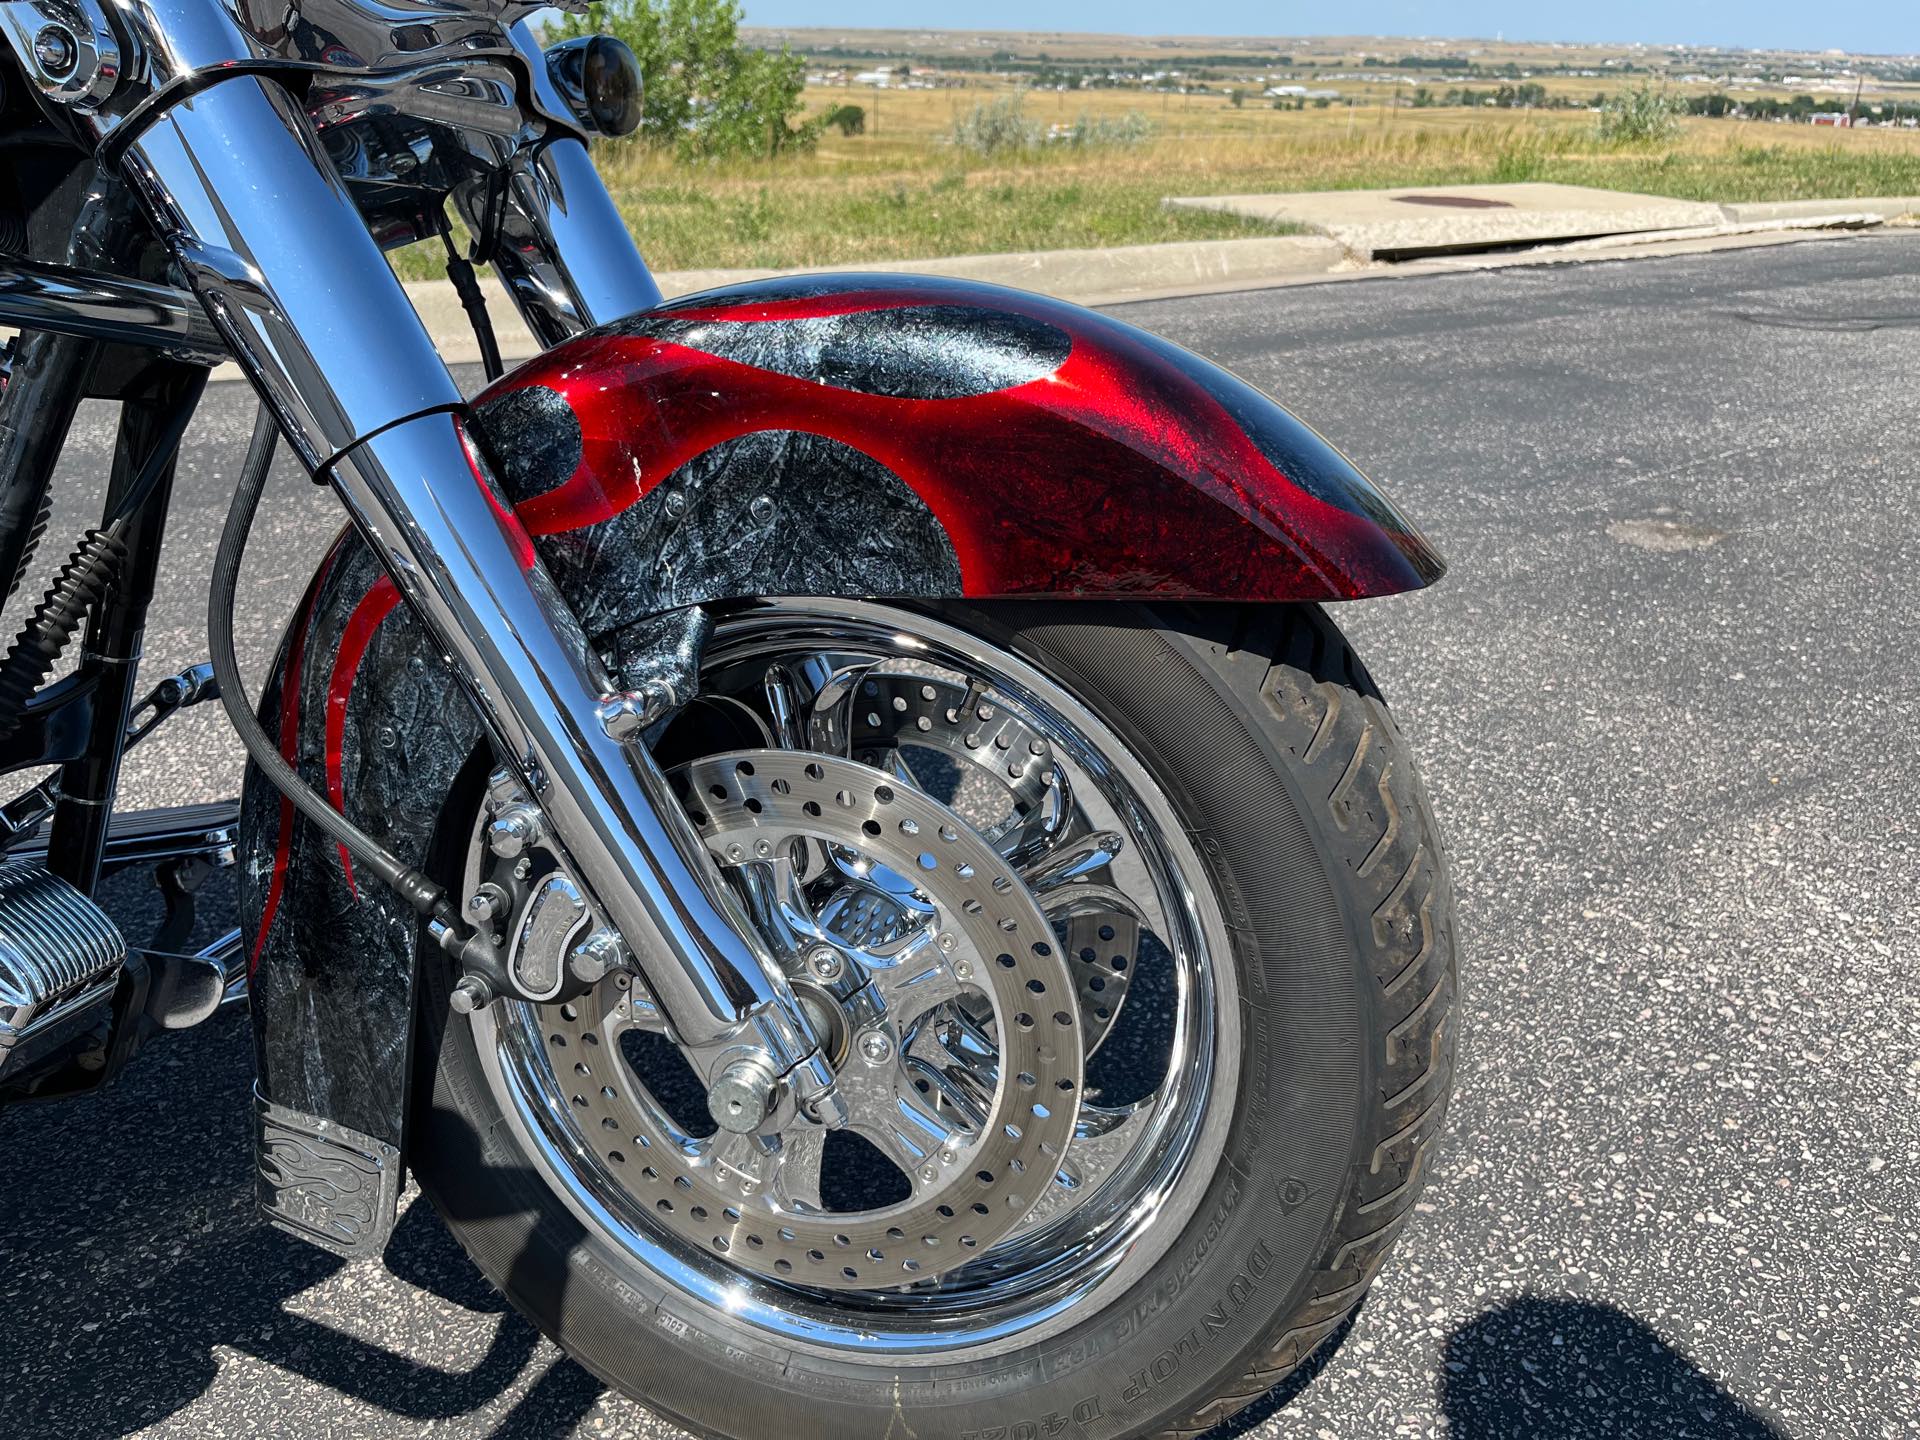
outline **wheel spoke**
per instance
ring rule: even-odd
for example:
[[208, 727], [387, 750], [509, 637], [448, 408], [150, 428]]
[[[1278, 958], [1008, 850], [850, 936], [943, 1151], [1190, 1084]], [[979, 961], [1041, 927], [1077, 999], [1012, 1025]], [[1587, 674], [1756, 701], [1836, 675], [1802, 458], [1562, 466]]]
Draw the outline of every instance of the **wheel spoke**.
[[924, 1170], [933, 1165], [937, 1179], [945, 1155], [957, 1156], [972, 1145], [974, 1136], [925, 1105], [902, 1066], [894, 1062], [877, 1068], [868, 1076], [853, 1075], [864, 1063], [857, 1058], [841, 1075], [842, 1093], [849, 1106], [849, 1128], [866, 1138], [906, 1175], [917, 1191], [929, 1183]]
[[786, 846], [781, 845], [768, 860], [740, 865], [734, 868], [756, 927], [782, 962], [792, 963], [822, 932], [812, 912], [801, 877]]
[[1053, 777], [1046, 802], [1032, 804], [1009, 824], [999, 827], [986, 837], [1017, 871], [1024, 872], [1039, 867], [1081, 833], [1082, 820], [1075, 806], [1068, 781], [1058, 770], [1047, 770]]
[[1022, 869], [1021, 879], [1046, 905], [1048, 893], [1062, 887], [1084, 881], [1112, 864], [1124, 848], [1124, 838], [1110, 829], [1088, 832], [1057, 841], [1051, 849]]
[[999, 1056], [996, 1041], [968, 1015], [964, 1006], [952, 1006], [916, 1024], [908, 1043], [908, 1057], [917, 1078], [929, 1081], [931, 1103], [951, 1109], [968, 1129], [979, 1129], [993, 1109], [999, 1080]]
[[807, 706], [805, 748], [843, 756], [850, 754], [852, 722], [851, 717], [860, 679], [871, 667], [871, 661], [837, 667], [822, 677]]
[[777, 661], [769, 665], [762, 678], [762, 696], [778, 747], [793, 750], [808, 748], [801, 685], [789, 666]]
[[871, 957], [868, 969], [896, 1028], [905, 1034], [912, 1022], [943, 1003], [956, 999], [969, 988], [956, 972], [952, 956], [941, 946], [952, 943], [950, 935], [930, 929], [922, 930], [892, 957]]
[[1149, 1097], [1135, 1105], [1114, 1111], [1083, 1103], [1075, 1137], [1057, 1171], [1054, 1183], [1044, 1192], [1023, 1221], [1025, 1227], [1037, 1226], [1059, 1210], [1075, 1205], [1094, 1190], [1129, 1155], [1150, 1121], [1157, 1097]]
[[1059, 887], [1043, 897], [1043, 907], [1067, 958], [1086, 1034], [1086, 1054], [1094, 1054], [1116, 1022], [1138, 962], [1143, 926], [1142, 916], [1131, 898], [1110, 887], [1085, 883]]

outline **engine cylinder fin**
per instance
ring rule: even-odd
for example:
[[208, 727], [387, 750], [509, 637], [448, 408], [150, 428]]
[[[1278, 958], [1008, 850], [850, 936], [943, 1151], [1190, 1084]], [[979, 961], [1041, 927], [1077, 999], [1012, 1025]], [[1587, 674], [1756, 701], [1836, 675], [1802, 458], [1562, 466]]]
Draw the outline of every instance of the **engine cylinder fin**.
[[37, 1049], [78, 1010], [91, 1009], [91, 1002], [108, 992], [128, 953], [125, 940], [110, 918], [78, 890], [32, 861], [16, 860], [0, 864], [0, 1076], [31, 1049]]

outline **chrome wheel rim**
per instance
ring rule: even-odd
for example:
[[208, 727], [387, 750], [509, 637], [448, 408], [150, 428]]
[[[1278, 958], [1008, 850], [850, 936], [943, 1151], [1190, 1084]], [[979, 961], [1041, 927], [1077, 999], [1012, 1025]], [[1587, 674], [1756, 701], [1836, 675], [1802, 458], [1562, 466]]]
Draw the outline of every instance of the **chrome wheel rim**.
[[[1011, 654], [936, 620], [877, 605], [780, 601], [725, 615], [708, 648], [700, 701], [661, 742], [662, 762], [715, 766], [715, 753], [800, 751], [844, 758], [954, 810], [1027, 887], [1065, 951], [1046, 971], [1070, 991], [1085, 1099], [1052, 1180], [1037, 1196], [1013, 1194], [1024, 1215], [975, 1257], [929, 1280], [895, 1266], [908, 1253], [854, 1228], [866, 1200], [845, 1209], [844, 1244], [785, 1248], [763, 1227], [753, 1266], [734, 1242], [751, 1217], [737, 1194], [720, 1214], [692, 1188], [712, 1179], [716, 1150], [657, 1097], [660, 1041], [641, 1052], [620, 1036], [646, 1004], [613, 980], [569, 1006], [498, 1005], [472, 1018], [483, 1073], [542, 1175], [581, 1220], [675, 1288], [799, 1346], [927, 1363], [1027, 1344], [1065, 1327], [1097, 1292], [1115, 1293], [1154, 1264], [1192, 1214], [1224, 1141], [1239, 1074], [1238, 993], [1224, 924], [1198, 856], [1159, 786], [1101, 718], [1058, 683]], [[997, 1085], [999, 1015], [955, 1004], [926, 1059], [955, 1085]], [[898, 944], [901, 917], [840, 902], [835, 935], [853, 947]], [[682, 1210], [698, 1203], [723, 1234], [691, 1234]], [[476, 886], [484, 859], [477, 828], [467, 885]], [[677, 1193], [684, 1205], [667, 1224], [657, 1203]], [[625, 1112], [600, 1095], [601, 1082], [621, 1099], [645, 1097]], [[768, 1274], [776, 1249], [795, 1268]]]

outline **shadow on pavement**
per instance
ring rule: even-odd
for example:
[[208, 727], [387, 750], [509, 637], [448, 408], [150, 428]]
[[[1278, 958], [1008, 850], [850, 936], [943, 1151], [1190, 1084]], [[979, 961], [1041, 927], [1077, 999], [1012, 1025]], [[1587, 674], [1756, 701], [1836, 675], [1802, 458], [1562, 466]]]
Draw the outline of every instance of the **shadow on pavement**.
[[[193, 1033], [167, 1038], [140, 1057], [119, 1084], [96, 1097], [0, 1113], [5, 1203], [0, 1206], [0, 1350], [9, 1437], [120, 1436], [166, 1421], [201, 1397], [215, 1379], [219, 1350], [240, 1353], [396, 1416], [395, 1432], [476, 1412], [531, 1380], [502, 1418], [474, 1430], [502, 1437], [570, 1434], [603, 1389], [571, 1361], [555, 1360], [537, 1377], [539, 1334], [500, 1300], [421, 1198], [410, 1206], [390, 1246], [386, 1264], [398, 1277], [467, 1310], [501, 1315], [483, 1352], [462, 1370], [441, 1369], [298, 1313], [297, 1296], [336, 1277], [344, 1263], [261, 1224], [254, 1215], [248, 1101], [252, 1064], [246, 1017], [231, 1013]], [[278, 1406], [300, 1387], [269, 1382], [262, 1405]]]
[[1485, 1311], [1451, 1332], [1445, 1348], [1441, 1395], [1450, 1440], [1576, 1440], [1605, 1436], [1612, 1440], [1786, 1440], [1783, 1431], [1735, 1397], [1635, 1317], [1609, 1305], [1558, 1298], [1523, 1297]]

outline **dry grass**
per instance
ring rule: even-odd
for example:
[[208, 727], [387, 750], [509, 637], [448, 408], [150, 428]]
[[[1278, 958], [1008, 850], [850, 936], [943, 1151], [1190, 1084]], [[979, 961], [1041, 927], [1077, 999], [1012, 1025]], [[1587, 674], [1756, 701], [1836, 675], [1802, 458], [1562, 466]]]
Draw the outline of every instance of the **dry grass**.
[[[1718, 202], [1920, 194], [1920, 133], [1694, 120], [1674, 142], [1651, 148], [1603, 145], [1588, 113], [1365, 108], [1278, 112], [1255, 100], [1236, 110], [1217, 97], [1154, 96], [1112, 91], [1029, 95], [1027, 112], [1042, 125], [1139, 109], [1155, 124], [1154, 138], [1145, 145], [1093, 151], [1047, 149], [991, 160], [967, 156], [945, 142], [955, 118], [992, 91], [877, 92], [834, 89], [808, 92], [815, 112], [848, 101], [868, 111], [868, 134], [824, 137], [817, 154], [689, 168], [632, 145], [604, 145], [597, 154], [613, 193], [650, 263], [657, 269], [809, 266], [1031, 249], [1101, 246], [1271, 234], [1273, 229], [1237, 217], [1163, 208], [1167, 195], [1549, 180]], [[438, 273], [424, 259], [406, 266], [411, 273]]]

